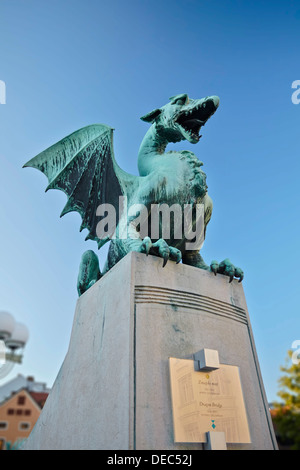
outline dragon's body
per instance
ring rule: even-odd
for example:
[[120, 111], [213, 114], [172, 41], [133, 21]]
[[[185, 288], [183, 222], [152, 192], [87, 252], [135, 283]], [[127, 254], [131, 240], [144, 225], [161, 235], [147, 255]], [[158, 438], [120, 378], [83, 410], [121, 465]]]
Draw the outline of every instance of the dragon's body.
[[[212, 211], [212, 202], [207, 193], [206, 176], [201, 168], [202, 164], [193, 153], [188, 151], [174, 152], [165, 152], [168, 143], [186, 140], [195, 144], [200, 140], [199, 132], [201, 128], [216, 110], [219, 104], [219, 98], [214, 96], [198, 100], [190, 100], [185, 93], [171, 98], [168, 104], [145, 115], [141, 119], [152, 124], [141, 143], [138, 158], [139, 176], [130, 175], [119, 168], [114, 158], [112, 147], [112, 129], [102, 124], [89, 126], [72, 134], [32, 159], [25, 165], [37, 168], [45, 173], [49, 181], [48, 189], [61, 189], [68, 195], [68, 201], [61, 215], [76, 210], [82, 215], [81, 230], [86, 227], [89, 231], [87, 238], [97, 241], [99, 248], [111, 238], [107, 261], [102, 274], [100, 273], [98, 257], [89, 249], [82, 257], [78, 280], [78, 290], [79, 296], [130, 251], [138, 251], [164, 258], [164, 266], [168, 259], [212, 271], [228, 275], [231, 281], [235, 275], [242, 281], [243, 275], [241, 270], [233, 266], [228, 259], [219, 264], [213, 261], [209, 267], [203, 260], [199, 251], [202, 245], [201, 241], [193, 245], [193, 249], [186, 249], [188, 241], [184, 233], [179, 239], [174, 226], [170, 226], [168, 239], [163, 239], [164, 227], [160, 224], [157, 238], [144, 237], [136, 216], [127, 209], [141, 205], [147, 209], [146, 225], [150, 235], [153, 205], [179, 205], [181, 209], [181, 220], [176, 221], [183, 226], [186, 205], [195, 208], [198, 203], [204, 207], [204, 236]], [[99, 238], [97, 230], [97, 208], [102, 204], [111, 204], [116, 207], [119, 196], [126, 198], [126, 209], [119, 212], [117, 224], [112, 237]], [[191, 230], [197, 224], [196, 215], [193, 215]], [[122, 235], [125, 227], [127, 236]]]

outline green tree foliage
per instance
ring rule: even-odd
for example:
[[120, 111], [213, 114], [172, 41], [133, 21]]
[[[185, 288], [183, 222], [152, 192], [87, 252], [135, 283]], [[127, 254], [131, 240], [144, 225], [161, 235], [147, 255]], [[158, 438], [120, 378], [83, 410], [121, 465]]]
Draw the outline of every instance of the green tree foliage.
[[280, 389], [277, 395], [282, 399], [282, 403], [276, 405], [277, 411], [273, 419], [277, 430], [279, 444], [287, 445], [294, 450], [300, 450], [300, 360], [296, 357], [294, 351], [288, 351], [288, 356], [285, 366], [279, 367], [283, 374], [278, 381]]

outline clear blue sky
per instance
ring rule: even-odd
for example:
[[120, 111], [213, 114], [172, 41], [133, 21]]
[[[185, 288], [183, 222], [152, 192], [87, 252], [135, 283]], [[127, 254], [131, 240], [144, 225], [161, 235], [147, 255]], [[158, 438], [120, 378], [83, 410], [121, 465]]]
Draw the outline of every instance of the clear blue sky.
[[[108, 0], [0, 0], [0, 80], [6, 81], [7, 103], [0, 106], [0, 310], [7, 310], [29, 327], [30, 335], [22, 366], [16, 366], [7, 379], [21, 373], [52, 385], [67, 351], [77, 297], [76, 282], [81, 253], [90, 248], [96, 250], [96, 243], [84, 241], [86, 233], [79, 233], [80, 215], [73, 212], [60, 219], [59, 215], [66, 201], [65, 195], [57, 190], [45, 194], [46, 178], [39, 171], [21, 167], [25, 162], [63, 137], [85, 125], [102, 122], [115, 128], [115, 152], [118, 163], [125, 170], [137, 175], [137, 151], [148, 125], [138, 119], [144, 114], [166, 103], [169, 97], [178, 93], [187, 93], [195, 99], [216, 93], [220, 98], [220, 108], [203, 129], [203, 137], [197, 147], [183, 142], [175, 148], [193, 150], [204, 163], [210, 195], [214, 202], [214, 213], [208, 229], [203, 255], [207, 262], [228, 257], [245, 271], [244, 287], [267, 396], [270, 401], [276, 398], [279, 370], [293, 341], [300, 338], [299, 291], [299, 138], [300, 106], [292, 103], [292, 81], [299, 79], [300, 1], [175, 0]], [[100, 257], [102, 266], [105, 258], [103, 253]]]

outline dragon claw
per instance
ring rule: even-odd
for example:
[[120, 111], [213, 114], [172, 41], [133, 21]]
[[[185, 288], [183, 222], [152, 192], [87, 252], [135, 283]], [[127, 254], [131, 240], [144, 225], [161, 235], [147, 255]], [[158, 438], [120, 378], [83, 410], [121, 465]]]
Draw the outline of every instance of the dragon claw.
[[229, 277], [229, 283], [233, 282], [234, 277], [238, 278], [240, 280], [237, 282], [241, 282], [244, 278], [244, 274], [241, 268], [236, 267], [231, 263], [229, 259], [225, 259], [225, 260], [220, 263], [220, 264], [215, 261], [212, 261], [210, 266], [210, 270], [215, 274], [220, 273]]
[[176, 262], [177, 265], [181, 260], [182, 258], [182, 254], [180, 250], [176, 248], [170, 246], [169, 248], [170, 252], [170, 258], [171, 260]]
[[162, 257], [164, 261], [163, 262], [163, 266], [164, 268], [170, 256], [170, 250], [168, 244], [163, 239], [159, 239], [157, 242], [152, 245], [152, 247], [157, 249], [157, 252], [158, 256]]
[[163, 256], [164, 261], [163, 262], [163, 266], [161, 267], [165, 267], [165, 265], [166, 265], [169, 258], [169, 255], [165, 253]]
[[156, 242], [152, 244], [150, 237], [145, 237], [142, 243], [141, 251], [147, 254], [145, 255], [152, 254], [163, 258], [163, 266], [164, 268], [169, 259], [176, 262], [177, 265], [181, 261], [182, 257], [181, 251], [176, 248], [172, 247], [167, 244], [165, 240], [160, 239]]
[[152, 242], [150, 238], [151, 237], [145, 237], [142, 243], [142, 248], [145, 252], [148, 257], [150, 250], [152, 246]]
[[235, 268], [235, 277], [239, 278], [239, 281], [237, 282], [241, 282], [242, 281], [244, 277], [244, 273], [241, 268], [237, 268], [239, 267]]
[[219, 263], [217, 261], [213, 260], [211, 263], [210, 268], [212, 272], [216, 275], [218, 272], [219, 267]]

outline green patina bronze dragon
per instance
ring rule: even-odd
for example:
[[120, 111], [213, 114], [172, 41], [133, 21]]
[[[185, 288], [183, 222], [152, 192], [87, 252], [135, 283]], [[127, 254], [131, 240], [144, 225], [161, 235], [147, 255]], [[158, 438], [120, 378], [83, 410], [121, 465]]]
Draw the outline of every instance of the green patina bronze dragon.
[[[235, 276], [241, 282], [244, 276], [243, 271], [226, 259], [220, 263], [213, 261], [208, 266], [200, 254], [201, 244], [191, 249], [186, 249], [187, 237], [175, 238], [174, 227], [170, 230], [169, 239], [159, 237], [155, 239], [143, 235], [136, 221], [136, 215], [129, 214], [128, 209], [137, 204], [147, 208], [148, 219], [147, 224], [151, 226], [151, 206], [165, 204], [171, 206], [177, 203], [181, 206], [201, 204], [204, 208], [204, 237], [212, 212], [212, 201], [207, 193], [206, 176], [201, 168], [202, 164], [191, 151], [165, 152], [167, 144], [186, 140], [195, 145], [200, 139], [200, 129], [219, 107], [219, 99], [216, 95], [198, 99], [190, 99], [186, 93], [171, 97], [167, 104], [146, 114], [141, 119], [151, 125], [141, 144], [138, 156], [138, 164], [139, 176], [130, 175], [121, 169], [116, 162], [113, 150], [113, 129], [106, 125], [98, 124], [87, 126], [73, 133], [39, 154], [23, 166], [37, 168], [46, 175], [49, 183], [46, 189], [60, 189], [67, 195], [68, 200], [60, 216], [72, 211], [78, 211], [82, 218], [81, 230], [86, 228], [89, 232], [86, 238], [97, 242], [98, 249], [110, 240], [110, 244], [106, 263], [101, 274], [97, 255], [91, 250], [84, 252], [80, 265], [77, 289], [80, 296], [130, 251], [136, 251], [164, 258], [163, 267], [168, 259], [229, 276], [230, 283]], [[97, 226], [99, 222], [99, 206], [118, 208], [120, 197], [126, 199], [126, 208], [118, 211], [115, 226], [112, 230], [114, 237], [108, 235], [99, 237]], [[120, 237], [120, 227], [125, 225], [128, 237]], [[159, 233], [164, 229], [160, 226]]]

